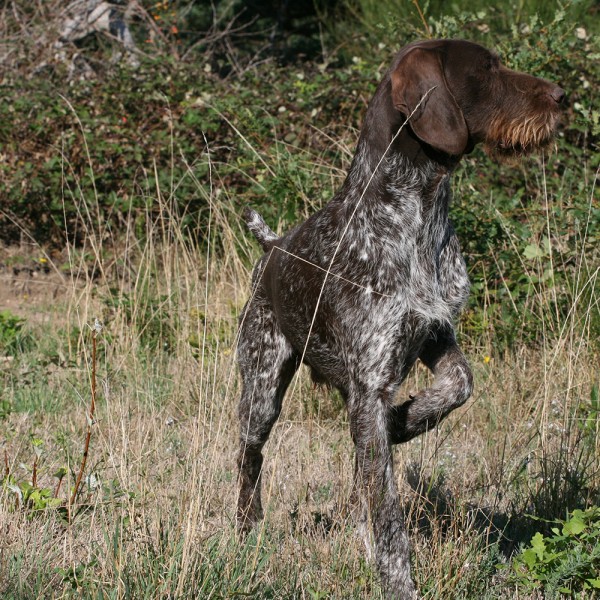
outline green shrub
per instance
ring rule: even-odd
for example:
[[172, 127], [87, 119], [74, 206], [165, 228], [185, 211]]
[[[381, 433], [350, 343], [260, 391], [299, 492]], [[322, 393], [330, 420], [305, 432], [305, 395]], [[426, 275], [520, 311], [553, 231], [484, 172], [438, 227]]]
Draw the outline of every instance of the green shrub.
[[564, 594], [574, 598], [595, 597], [595, 590], [600, 590], [600, 507], [595, 506], [585, 510], [574, 510], [567, 519], [554, 521], [558, 526], [551, 528], [552, 535], [545, 536], [541, 533], [536, 533], [531, 540], [530, 545], [514, 558], [512, 565], [514, 579], [522, 589], [528, 592], [539, 590], [543, 592], [545, 598], [557, 598]]
[[26, 341], [26, 337], [23, 328], [26, 320], [6, 310], [0, 311], [0, 353], [8, 354], [13, 356], [23, 349], [23, 345]]

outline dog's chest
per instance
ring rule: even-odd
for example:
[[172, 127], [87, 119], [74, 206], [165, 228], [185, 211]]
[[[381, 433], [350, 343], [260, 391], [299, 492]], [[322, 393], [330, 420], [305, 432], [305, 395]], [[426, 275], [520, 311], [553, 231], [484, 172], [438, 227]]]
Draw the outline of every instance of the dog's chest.
[[[325, 265], [332, 263], [331, 270], [335, 276], [354, 285], [353, 294], [356, 308], [369, 304], [366, 299], [369, 295], [386, 299], [386, 309], [398, 315], [412, 313], [427, 321], [450, 321], [457, 315], [467, 298], [469, 283], [464, 262], [455, 236], [447, 217], [447, 206], [435, 206], [425, 213], [419, 196], [404, 193], [400, 207], [392, 202], [381, 202], [362, 211], [357, 211], [343, 238], [336, 245], [327, 242], [317, 246], [318, 262]], [[351, 293], [349, 286], [344, 286], [346, 293]]]

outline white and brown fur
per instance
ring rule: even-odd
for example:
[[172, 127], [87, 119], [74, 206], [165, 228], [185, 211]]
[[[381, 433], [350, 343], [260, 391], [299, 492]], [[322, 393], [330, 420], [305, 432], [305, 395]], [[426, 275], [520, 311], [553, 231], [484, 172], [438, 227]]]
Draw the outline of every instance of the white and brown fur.
[[[262, 518], [261, 491], [262, 449], [281, 410], [284, 393], [302, 361], [310, 367], [315, 380], [338, 388], [346, 402], [356, 453], [354, 487], [360, 522], [372, 524], [375, 559], [387, 597], [407, 599], [417, 596], [410, 572], [409, 547], [393, 472], [391, 445], [407, 441], [432, 428], [469, 398], [473, 385], [473, 374], [455, 339], [453, 323], [466, 303], [470, 288], [466, 267], [449, 217], [450, 175], [462, 156], [482, 142], [489, 154], [501, 157], [525, 154], [551, 142], [564, 96], [563, 90], [550, 82], [504, 68], [495, 54], [476, 44], [458, 40], [434, 40], [410, 44], [399, 52], [378, 88], [366, 114], [356, 153], [343, 186], [326, 206], [283, 237], [276, 236], [255, 211], [246, 210], [246, 223], [266, 251], [253, 272], [253, 295], [241, 313], [238, 359], [243, 385], [239, 407], [240, 429], [238, 526], [245, 531]], [[434, 384], [396, 405], [399, 387], [418, 358], [434, 373]]]

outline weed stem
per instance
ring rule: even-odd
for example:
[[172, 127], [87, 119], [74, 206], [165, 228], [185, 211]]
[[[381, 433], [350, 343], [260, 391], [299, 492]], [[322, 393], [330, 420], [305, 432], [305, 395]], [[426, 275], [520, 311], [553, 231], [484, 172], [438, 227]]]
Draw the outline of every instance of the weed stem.
[[81, 463], [71, 498], [69, 504], [69, 518], [71, 512], [70, 510], [74, 503], [78, 492], [86, 465], [88, 456], [95, 410], [96, 398], [96, 364], [97, 336], [102, 327], [94, 326], [92, 336], [92, 362], [91, 385], [91, 397], [90, 408], [87, 421], [86, 435], [84, 445], [84, 449]]

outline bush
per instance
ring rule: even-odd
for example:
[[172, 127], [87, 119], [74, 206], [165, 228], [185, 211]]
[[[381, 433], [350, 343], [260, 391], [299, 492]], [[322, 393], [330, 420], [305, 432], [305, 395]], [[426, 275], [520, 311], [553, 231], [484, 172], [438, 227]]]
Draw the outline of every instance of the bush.
[[553, 521], [559, 526], [551, 529], [552, 535], [546, 536], [539, 532], [534, 535], [529, 546], [513, 559], [513, 577], [521, 588], [529, 593], [535, 590], [543, 591], [545, 598], [557, 598], [564, 594], [574, 598], [595, 597], [595, 590], [600, 590], [600, 507], [592, 507], [584, 511], [575, 509], [566, 520]]
[[0, 353], [6, 354], [11, 356], [15, 355], [22, 350], [27, 341], [27, 337], [23, 329], [26, 320], [6, 310], [0, 311]]

